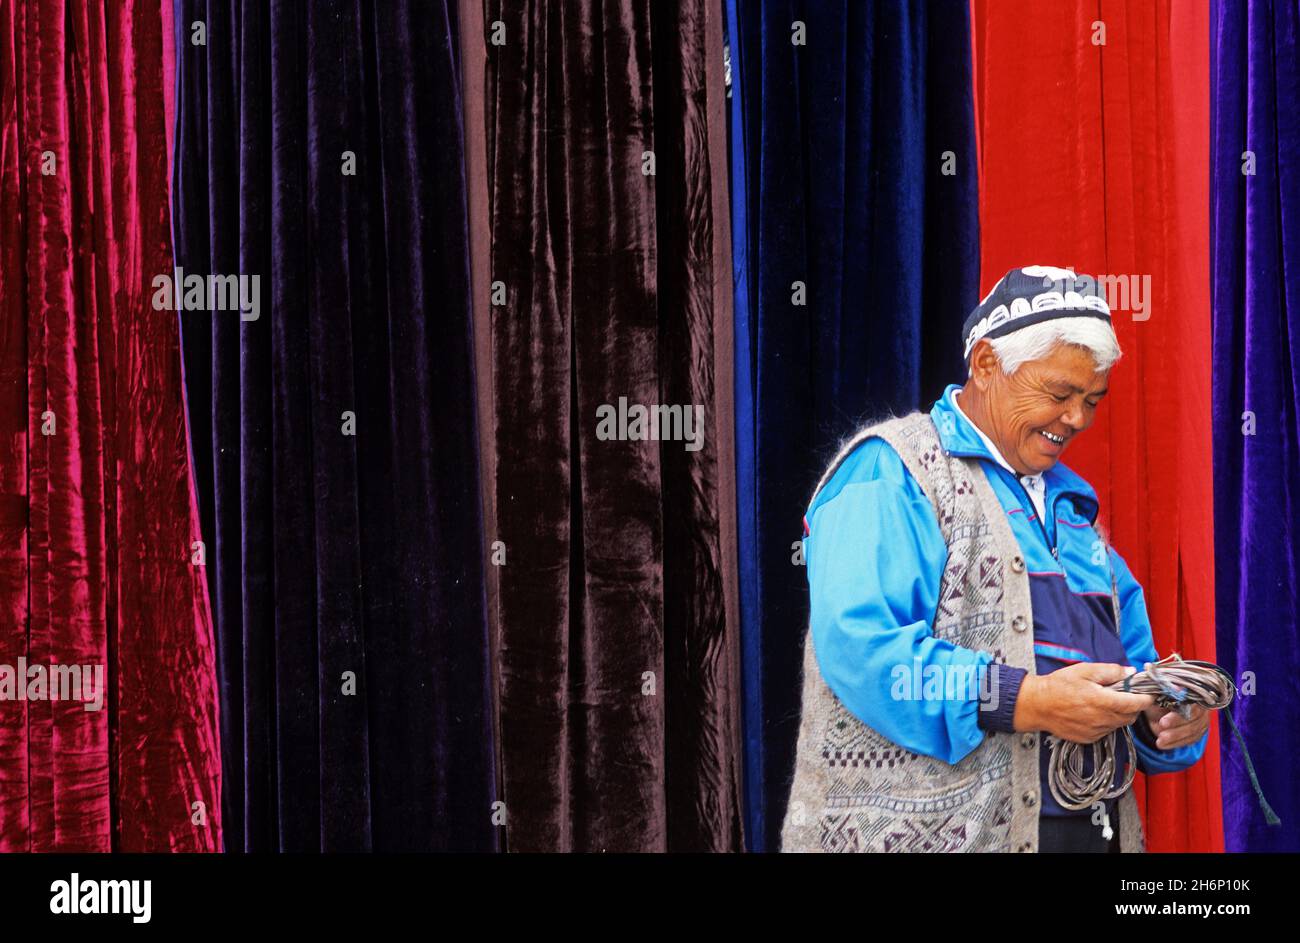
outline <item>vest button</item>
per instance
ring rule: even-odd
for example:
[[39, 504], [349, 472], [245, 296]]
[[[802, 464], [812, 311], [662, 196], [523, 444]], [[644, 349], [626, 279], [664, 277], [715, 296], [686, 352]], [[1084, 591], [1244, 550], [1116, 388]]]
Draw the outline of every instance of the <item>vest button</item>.
[[1018, 632], [1024, 632], [1027, 628], [1027, 619], [1022, 615], [1017, 615], [1012, 622], [1012, 628]]
[[1014, 572], [1019, 573], [1023, 572], [1025, 569], [1025, 563], [1022, 557], [1016, 554], [1011, 561], [1011, 567]]
[[1027, 750], [1031, 749], [1036, 745], [1036, 735], [1031, 732], [1025, 732], [1021, 738], [1021, 747]]
[[1029, 790], [1024, 793], [1022, 797], [1023, 803], [1028, 807], [1034, 807], [1037, 802], [1037, 796], [1035, 791]]
[[1017, 850], [1020, 852], [1033, 852], [1034, 848], [1034, 843], [1031, 841], [1026, 841], [1021, 844]]

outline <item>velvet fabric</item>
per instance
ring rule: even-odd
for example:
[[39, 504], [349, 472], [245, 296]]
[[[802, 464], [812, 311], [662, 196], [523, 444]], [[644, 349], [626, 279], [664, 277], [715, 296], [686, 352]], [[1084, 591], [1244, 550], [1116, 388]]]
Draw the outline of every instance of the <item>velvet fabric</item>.
[[1211, 6], [1212, 103], [1213, 399], [1217, 583], [1218, 659], [1247, 690], [1232, 709], [1266, 799], [1282, 822], [1277, 827], [1266, 824], [1241, 747], [1225, 732], [1222, 738], [1223, 814], [1228, 851], [1275, 852], [1300, 851], [1300, 734], [1293, 723], [1297, 700], [1296, 668], [1300, 661], [1300, 398], [1300, 170], [1294, 158], [1300, 150], [1300, 16], [1294, 3], [1216, 2]]
[[[1211, 424], [1208, 210], [1209, 101], [1207, 7], [1183, 0], [1105, 0], [1046, 5], [1029, 0], [972, 0], [977, 124], [980, 146], [981, 290], [987, 290], [1009, 268], [1029, 264], [1072, 266], [1079, 273], [1120, 278], [1111, 292], [1113, 321], [1123, 355], [1110, 374], [1109, 393], [1089, 427], [1061, 459], [1093, 485], [1100, 502], [1100, 521], [1143, 589], [1158, 654], [1215, 661]], [[1224, 846], [1219, 794], [1217, 723], [1212, 722], [1204, 759], [1184, 772], [1137, 778], [1135, 787], [1151, 851], [1220, 851]]]
[[0, 851], [212, 851], [221, 844], [220, 775], [214, 655], [203, 569], [191, 562], [198, 529], [187, 458], [176, 317], [151, 308], [151, 278], [171, 269], [164, 87], [164, 10], [156, 0], [127, 5], [69, 0], [0, 3], [0, 442], [0, 669], [26, 684], [20, 665], [97, 667], [107, 687], [96, 710], [91, 700], [16, 700], [12, 676], [0, 704]]
[[[752, 850], [775, 850], [788, 796], [799, 720], [800, 669], [809, 602], [800, 548], [802, 519], [811, 491], [841, 439], [868, 417], [926, 408], [961, 372], [960, 328], [977, 299], [978, 234], [968, 9], [965, 3], [726, 1], [731, 68], [730, 145], [736, 311], [736, 420], [740, 594], [744, 632], [746, 818]], [[795, 45], [797, 22], [803, 25], [804, 45]]]
[[[483, 429], [490, 442], [491, 543], [496, 546], [492, 603], [497, 634], [502, 774], [510, 851], [587, 851], [738, 850], [742, 844], [739, 730], [738, 626], [735, 615], [730, 300], [720, 8], [710, 0], [604, 3], [487, 1], [484, 12], [491, 294], [476, 310], [490, 344], [492, 379]], [[606, 436], [601, 429], [601, 407], [619, 408], [620, 397], [628, 405], [698, 408], [704, 437], [696, 442]]]
[[[455, 6], [440, 2], [182, 2], [176, 8], [178, 78], [174, 218], [178, 261], [186, 273], [259, 276], [262, 308], [254, 321], [228, 310], [184, 312], [185, 378], [219, 644], [228, 849], [249, 851], [488, 850], [496, 848], [493, 765], [469, 300], [469, 270]], [[206, 29], [206, 45], [195, 45], [195, 23]]]

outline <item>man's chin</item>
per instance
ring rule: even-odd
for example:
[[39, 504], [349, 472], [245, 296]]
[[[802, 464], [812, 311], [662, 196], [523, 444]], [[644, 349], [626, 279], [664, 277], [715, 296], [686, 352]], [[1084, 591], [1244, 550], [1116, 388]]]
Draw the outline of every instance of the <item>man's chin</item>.
[[1047, 456], [1039, 453], [1032, 455], [1027, 461], [1023, 455], [1022, 460], [1026, 466], [1032, 470], [1028, 474], [1035, 475], [1040, 474], [1050, 469], [1056, 464], [1059, 459], [1059, 453], [1055, 456]]

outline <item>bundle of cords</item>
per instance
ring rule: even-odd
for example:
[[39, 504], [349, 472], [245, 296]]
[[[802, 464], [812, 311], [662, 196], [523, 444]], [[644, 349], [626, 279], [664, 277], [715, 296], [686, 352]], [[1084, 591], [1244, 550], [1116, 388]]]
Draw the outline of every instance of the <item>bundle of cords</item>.
[[[1078, 811], [1122, 795], [1132, 784], [1136, 770], [1132, 758], [1136, 756], [1131, 728], [1123, 727], [1129, 759], [1122, 784], [1113, 788], [1116, 760], [1116, 731], [1112, 731], [1095, 744], [1081, 744], [1050, 736], [1049, 787], [1057, 802], [1064, 808]], [[1175, 710], [1184, 718], [1190, 718], [1192, 706], [1198, 705], [1210, 710], [1225, 710], [1236, 696], [1236, 687], [1230, 675], [1222, 668], [1209, 662], [1184, 660], [1175, 652], [1159, 662], [1147, 663], [1145, 669], [1110, 685], [1111, 689], [1131, 693], [1153, 695], [1156, 706]], [[1230, 713], [1225, 713], [1244, 756], [1249, 775], [1269, 825], [1278, 825], [1280, 821], [1263, 796], [1249, 754]], [[1085, 749], [1092, 752], [1092, 773], [1085, 774]], [[1107, 816], [1105, 838], [1110, 839], [1111, 833]]]

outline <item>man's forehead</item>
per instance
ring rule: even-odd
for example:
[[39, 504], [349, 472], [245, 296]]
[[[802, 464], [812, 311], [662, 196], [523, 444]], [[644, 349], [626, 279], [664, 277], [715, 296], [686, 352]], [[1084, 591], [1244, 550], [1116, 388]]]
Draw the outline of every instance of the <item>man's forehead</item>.
[[1044, 384], [1060, 388], [1067, 388], [1072, 392], [1078, 394], [1100, 395], [1108, 392], [1108, 386], [1107, 377], [1103, 375], [1096, 381], [1099, 387], [1091, 390], [1079, 386], [1074, 382], [1074, 378], [1048, 372], [1044, 379]]

